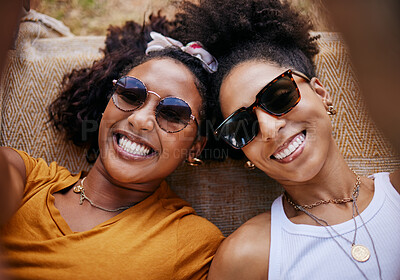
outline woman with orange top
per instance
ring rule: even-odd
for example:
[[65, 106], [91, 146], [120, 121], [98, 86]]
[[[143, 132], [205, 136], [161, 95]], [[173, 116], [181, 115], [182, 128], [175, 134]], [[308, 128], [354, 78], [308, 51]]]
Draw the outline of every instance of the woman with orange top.
[[[192, 207], [173, 193], [164, 180], [170, 174], [185, 160], [193, 162], [202, 149], [206, 140], [201, 129], [207, 108], [206, 97], [209, 75], [217, 69], [216, 60], [196, 42], [185, 46], [178, 41], [162, 35], [168, 33], [167, 23], [163, 17], [151, 17], [149, 24], [142, 26], [132, 22], [128, 23], [122, 28], [111, 27], [107, 37], [104, 57], [90, 68], [73, 72], [64, 82], [63, 91], [50, 107], [50, 118], [55, 126], [65, 132], [66, 137], [78, 144], [88, 146], [88, 159], [95, 159], [94, 165], [88, 173], [73, 174], [53, 161], [49, 166], [43, 159], [33, 158], [24, 152], [4, 147], [0, 148], [1, 189], [7, 188], [6, 196], [1, 198], [2, 216], [0, 234], [6, 266], [4, 275], [19, 279], [205, 279], [213, 256], [223, 238], [221, 233], [213, 224], [196, 215]], [[86, 134], [83, 130], [85, 121], [99, 121], [98, 132]]]

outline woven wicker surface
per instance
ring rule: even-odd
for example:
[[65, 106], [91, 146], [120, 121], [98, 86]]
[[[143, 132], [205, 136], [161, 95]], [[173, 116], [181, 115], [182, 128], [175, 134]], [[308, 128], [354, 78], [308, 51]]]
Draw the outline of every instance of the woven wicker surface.
[[[41, 157], [49, 162], [56, 161], [73, 172], [90, 169], [85, 160], [85, 152], [69, 143], [65, 143], [60, 135], [46, 124], [47, 117], [46, 108], [56, 95], [63, 75], [73, 69], [91, 65], [93, 61], [101, 57], [99, 50], [103, 45], [104, 37], [56, 37], [66, 35], [48, 30], [53, 38], [43, 38], [44, 28], [50, 28], [41, 24], [40, 35], [34, 21], [21, 24], [21, 28], [25, 38], [20, 40], [17, 50], [10, 52], [8, 66], [2, 77], [0, 91], [1, 110], [0, 129], [0, 145], [13, 147], [26, 151], [36, 157]], [[332, 95], [334, 105], [338, 112], [332, 119], [334, 130], [334, 136], [344, 156], [351, 167], [361, 174], [369, 174], [379, 171], [390, 171], [400, 167], [400, 159], [394, 155], [393, 150], [366, 114], [366, 107], [362, 101], [352, 68], [349, 62], [349, 56], [337, 33], [321, 33], [320, 45], [322, 50], [316, 61], [318, 76]], [[197, 212], [214, 223], [227, 235], [251, 217], [268, 209], [273, 201], [281, 192], [281, 188], [272, 180], [259, 170], [248, 170], [243, 167], [244, 162], [228, 160], [224, 162], [211, 162], [199, 167], [182, 166], [167, 179], [175, 191], [182, 197], [192, 203]]]
[[54, 30], [48, 21], [43, 22], [43, 14], [30, 14], [29, 21], [23, 21], [20, 26], [17, 49], [9, 52], [7, 66], [1, 80], [0, 95], [1, 105], [0, 109], [1, 121], [0, 145], [14, 147], [25, 151], [34, 156], [43, 158], [50, 162], [54, 160], [67, 167], [73, 172], [89, 168], [85, 158], [85, 153], [71, 143], [65, 143], [61, 135], [47, 125], [47, 107], [58, 93], [60, 84], [64, 75], [73, 69], [86, 67], [91, 65], [93, 61], [101, 57], [99, 49], [104, 45], [104, 37], [97, 36], [87, 37], [72, 37], [59, 23]]

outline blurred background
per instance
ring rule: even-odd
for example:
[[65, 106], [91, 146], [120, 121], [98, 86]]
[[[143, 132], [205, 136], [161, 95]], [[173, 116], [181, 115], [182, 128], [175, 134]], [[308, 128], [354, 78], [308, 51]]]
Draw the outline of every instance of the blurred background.
[[[152, 12], [156, 12], [160, 9], [166, 15], [170, 17], [174, 14], [174, 2], [180, 0], [31, 0], [31, 8], [39, 12], [55, 18], [61, 21], [70, 28], [71, 32], [76, 35], [105, 35], [108, 25], [121, 25], [128, 20], [133, 20], [140, 22]], [[317, 31], [333, 31], [331, 26], [326, 19], [326, 10], [319, 0], [292, 0], [293, 4], [299, 7], [303, 12], [308, 13], [315, 26]]]

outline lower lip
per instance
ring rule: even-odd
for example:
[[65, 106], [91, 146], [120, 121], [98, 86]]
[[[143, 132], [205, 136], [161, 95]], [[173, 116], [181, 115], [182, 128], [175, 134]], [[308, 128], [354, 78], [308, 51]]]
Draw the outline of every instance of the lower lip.
[[157, 154], [158, 153], [154, 152], [148, 155], [144, 156], [131, 154], [127, 152], [118, 145], [118, 140], [116, 135], [113, 135], [113, 143], [114, 149], [119, 157], [120, 157], [127, 160], [131, 160], [140, 161], [155, 157]]
[[283, 159], [274, 159], [277, 161], [281, 163], [289, 163], [296, 159], [297, 158], [301, 155], [305, 147], [305, 143], [307, 139], [305, 138], [304, 140], [296, 150], [291, 154], [285, 158]]

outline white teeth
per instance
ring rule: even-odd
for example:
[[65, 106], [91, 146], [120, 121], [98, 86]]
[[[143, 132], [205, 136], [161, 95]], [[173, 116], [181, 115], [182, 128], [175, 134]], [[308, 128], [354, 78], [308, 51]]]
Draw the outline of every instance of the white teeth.
[[300, 134], [294, 138], [291, 142], [287, 148], [280, 152], [274, 155], [275, 158], [280, 160], [285, 158], [294, 152], [302, 143], [305, 140], [305, 136], [302, 134]]
[[149, 154], [150, 150], [151, 149], [141, 144], [130, 141], [129, 139], [124, 136], [121, 136], [118, 142], [118, 144], [122, 149], [131, 154], [144, 156]]

